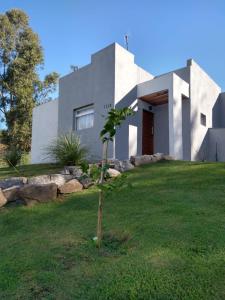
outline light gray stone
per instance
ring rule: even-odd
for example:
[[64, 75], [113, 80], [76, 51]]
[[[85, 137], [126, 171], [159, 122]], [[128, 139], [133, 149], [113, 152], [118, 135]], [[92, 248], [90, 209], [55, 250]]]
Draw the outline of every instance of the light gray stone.
[[5, 189], [9, 188], [13, 186], [22, 186], [27, 183], [27, 178], [25, 177], [11, 177], [11, 178], [0, 180], [0, 187], [1, 189]]
[[67, 194], [81, 191], [83, 189], [83, 185], [76, 179], [73, 179], [69, 181], [63, 185], [59, 187], [59, 192], [62, 194]]
[[129, 160], [123, 160], [121, 161], [117, 159], [110, 159], [108, 162], [111, 168], [115, 169], [120, 172], [123, 172], [133, 169], [134, 167]]
[[19, 194], [20, 186], [14, 186], [7, 189], [4, 189], [3, 192], [4, 195], [7, 200], [7, 202], [11, 202], [16, 201], [19, 199]]
[[79, 181], [83, 186], [85, 189], [86, 189], [93, 185], [94, 184], [93, 180], [89, 177], [85, 177], [87, 178], [80, 178]]
[[153, 161], [152, 162], [153, 156], [151, 155], [144, 155], [140, 156], [131, 156], [130, 160], [133, 165], [136, 166], [140, 166], [140, 165], [152, 163]]
[[20, 187], [19, 194], [20, 199], [24, 200], [27, 205], [34, 204], [32, 203], [37, 203], [48, 202], [55, 199], [57, 196], [57, 185], [53, 183], [49, 183], [51, 184], [28, 184], [22, 187]]
[[138, 166], [151, 163], [154, 163], [165, 159], [166, 156], [162, 153], [156, 153], [152, 155], [151, 155], [131, 156], [130, 161], [134, 166]]
[[174, 159], [172, 156], [168, 155], [164, 155], [163, 158], [163, 160], [169, 160], [167, 161], [174, 160]]
[[114, 177], [120, 176], [121, 174], [118, 170], [110, 168], [107, 170], [107, 171], [109, 175], [109, 176], [113, 178]]
[[3, 207], [7, 202], [7, 200], [4, 195], [1, 189], [0, 190], [0, 207]]
[[129, 160], [124, 160], [119, 162], [119, 167], [118, 171], [123, 172], [128, 171], [133, 169], [134, 167]]
[[68, 175], [72, 175], [76, 178], [78, 178], [82, 176], [83, 174], [82, 169], [78, 166], [65, 166], [63, 172], [62, 170], [62, 174]]
[[157, 153], [153, 154], [153, 157], [158, 161], [162, 160], [164, 156], [164, 154], [162, 153]]
[[37, 185], [46, 184], [50, 184], [51, 182], [51, 180], [50, 175], [38, 175], [40, 176], [36, 176], [28, 178], [28, 182], [26, 183], [31, 184]]
[[74, 176], [72, 175], [67, 175], [63, 174], [65, 175], [59, 174], [51, 174], [50, 177], [50, 182], [53, 183], [57, 184], [58, 187], [62, 186], [64, 184], [68, 181], [74, 178]]

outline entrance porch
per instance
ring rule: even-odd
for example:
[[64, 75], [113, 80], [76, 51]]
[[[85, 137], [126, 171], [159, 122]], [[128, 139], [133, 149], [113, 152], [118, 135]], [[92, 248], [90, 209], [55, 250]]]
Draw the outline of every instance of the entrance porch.
[[139, 109], [142, 109], [141, 117], [142, 119], [142, 154], [152, 154], [157, 152], [161, 152], [172, 156], [177, 159], [188, 159], [190, 146], [190, 113], [189, 115], [190, 104], [188, 100], [189, 96], [189, 84], [174, 73], [169, 73], [138, 85], [137, 90], [137, 94], [139, 101]]

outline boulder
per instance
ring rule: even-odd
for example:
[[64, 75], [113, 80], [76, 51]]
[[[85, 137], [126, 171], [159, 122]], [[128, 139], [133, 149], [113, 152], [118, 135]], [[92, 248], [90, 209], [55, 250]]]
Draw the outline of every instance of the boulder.
[[47, 184], [54, 183], [58, 185], [56, 186], [60, 186], [64, 184], [68, 181], [74, 178], [76, 176], [71, 175], [53, 174], [49, 175], [44, 175], [36, 176], [29, 178], [28, 179], [28, 184]]
[[50, 175], [50, 182], [53, 183], [57, 184], [58, 188], [59, 187], [63, 185], [68, 181], [74, 178], [74, 176], [72, 175], [67, 175], [63, 174], [65, 175], [59, 174], [54, 174]]
[[167, 161], [174, 160], [174, 159], [172, 156], [168, 155], [164, 155], [163, 158], [163, 160], [169, 160]]
[[85, 189], [86, 189], [93, 185], [94, 184], [93, 180], [89, 177], [85, 177], [87, 178], [80, 178], [79, 181], [83, 186]]
[[131, 162], [134, 166], [138, 166], [151, 163], [153, 162], [153, 156], [151, 155], [144, 155], [140, 156], [131, 156], [130, 160]]
[[22, 186], [27, 183], [27, 178], [25, 177], [12, 177], [7, 179], [1, 180], [0, 181], [0, 188], [3, 189], [7, 189], [14, 186]]
[[20, 186], [14, 186], [7, 189], [4, 189], [3, 192], [4, 195], [7, 200], [7, 202], [11, 202], [19, 200], [19, 194]]
[[7, 202], [7, 200], [4, 195], [1, 189], [0, 190], [0, 208], [6, 204]]
[[57, 186], [55, 183], [51, 183], [49, 184], [28, 184], [20, 188], [19, 193], [19, 195], [20, 199], [24, 200], [27, 205], [29, 205], [38, 202], [42, 203], [43, 202], [48, 202], [56, 198], [57, 196]]
[[51, 182], [50, 175], [38, 175], [40, 176], [35, 176], [28, 178], [28, 182], [26, 183], [30, 184], [39, 185], [46, 184], [50, 184]]
[[118, 171], [118, 170], [110, 168], [107, 170], [109, 176], [112, 177], [116, 177], [122, 174]]
[[164, 156], [164, 154], [162, 153], [156, 153], [152, 155], [153, 157], [153, 161], [155, 157], [156, 162], [157, 161], [163, 160]]
[[138, 166], [146, 164], [152, 163], [163, 160], [165, 156], [163, 153], [156, 153], [152, 155], [151, 155], [131, 156], [130, 161], [134, 166]]
[[131, 163], [129, 160], [122, 160], [124, 161], [119, 161], [119, 169], [117, 169], [118, 171], [123, 172], [130, 170], [134, 168], [134, 165], [132, 164]]
[[123, 160], [121, 161], [117, 159], [111, 159], [109, 160], [108, 161], [108, 162], [111, 168], [115, 169], [120, 172], [123, 172], [133, 169], [134, 167], [129, 160]]
[[72, 175], [76, 178], [78, 178], [82, 176], [83, 174], [82, 169], [78, 166], [65, 166], [63, 171], [60, 173], [63, 175]]
[[76, 179], [73, 179], [69, 181], [63, 185], [59, 187], [59, 192], [62, 194], [67, 194], [81, 191], [83, 189], [83, 185]]

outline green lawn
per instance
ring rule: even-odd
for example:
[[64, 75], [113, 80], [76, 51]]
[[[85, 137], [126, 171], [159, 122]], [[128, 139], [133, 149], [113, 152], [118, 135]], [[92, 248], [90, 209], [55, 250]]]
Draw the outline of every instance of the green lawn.
[[59, 172], [63, 168], [55, 164], [37, 164], [35, 165], [25, 165], [16, 167], [16, 169], [12, 167], [11, 168], [5, 167], [1, 167], [0, 170], [0, 179], [16, 176], [23, 176], [28, 177], [38, 175], [51, 174]]
[[104, 217], [104, 232], [112, 231], [115, 236], [125, 233], [131, 238], [120, 245], [111, 239], [99, 252], [90, 240], [95, 235], [97, 204], [97, 192], [94, 188], [59, 201], [32, 207], [24, 207], [1, 209], [0, 215], [0, 299], [99, 299], [164, 299], [211, 299], [225, 299], [225, 164], [215, 163], [162, 162], [138, 168], [128, 173], [127, 180], [133, 184], [132, 188], [115, 191], [105, 200]]

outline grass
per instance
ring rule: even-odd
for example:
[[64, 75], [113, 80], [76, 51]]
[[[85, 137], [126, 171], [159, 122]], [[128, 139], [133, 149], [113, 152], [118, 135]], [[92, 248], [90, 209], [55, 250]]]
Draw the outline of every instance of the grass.
[[97, 206], [97, 192], [96, 188], [72, 195], [63, 200], [32, 207], [4, 208], [0, 212], [0, 299], [125, 299], [205, 299], [225, 299], [225, 164], [214, 163], [162, 162], [137, 168], [129, 172], [127, 179], [134, 187], [115, 191], [105, 199], [104, 214], [104, 228], [106, 239], [100, 252], [96, 249], [91, 239], [95, 235]]
[[17, 176], [15, 177], [22, 176], [29, 177], [38, 175], [51, 174], [59, 172], [63, 168], [55, 164], [37, 164], [35, 165], [27, 165], [17, 166], [16, 169], [12, 167], [11, 168], [7, 167], [1, 167], [0, 170], [0, 179], [9, 178], [7, 177], [12, 177]]

